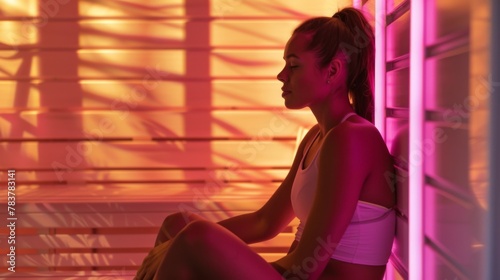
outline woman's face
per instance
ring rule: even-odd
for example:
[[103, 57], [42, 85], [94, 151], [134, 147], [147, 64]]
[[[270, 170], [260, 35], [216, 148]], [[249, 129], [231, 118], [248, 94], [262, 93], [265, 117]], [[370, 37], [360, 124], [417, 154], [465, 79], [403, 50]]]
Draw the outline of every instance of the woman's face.
[[285, 65], [281, 72], [277, 75], [278, 80], [283, 81], [282, 96], [285, 101], [285, 106], [290, 109], [299, 109], [313, 106], [319, 102], [323, 101], [331, 89], [328, 83], [328, 74], [327, 67], [322, 70], [318, 68], [318, 60], [316, 54], [312, 51], [306, 50], [310, 40], [310, 36], [302, 33], [295, 33], [289, 40], [285, 48], [284, 55]]

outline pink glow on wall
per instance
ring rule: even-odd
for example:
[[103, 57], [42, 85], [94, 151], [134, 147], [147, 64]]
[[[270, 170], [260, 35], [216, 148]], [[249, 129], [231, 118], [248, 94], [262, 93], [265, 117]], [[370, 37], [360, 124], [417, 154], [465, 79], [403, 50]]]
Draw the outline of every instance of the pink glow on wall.
[[379, 130], [384, 139], [386, 138], [385, 127], [385, 114], [386, 102], [385, 98], [386, 70], [385, 64], [386, 56], [385, 50], [386, 36], [385, 29], [386, 31], [386, 1], [377, 1], [375, 11], [375, 47], [376, 51], [375, 56], [375, 88], [374, 92], [375, 104], [375, 125]]
[[410, 176], [409, 189], [409, 196], [411, 199], [409, 202], [409, 274], [411, 280], [421, 280], [423, 269], [423, 211], [422, 207], [423, 197], [423, 156], [421, 151], [423, 135], [423, 115], [424, 111], [423, 102], [423, 85], [424, 81], [423, 77], [424, 61], [424, 1], [411, 1], [410, 44], [410, 130], [410, 136], [409, 145], [410, 149], [409, 160], [409, 172]]
[[[425, 79], [425, 84], [422, 84], [423, 90], [421, 94], [422, 106], [422, 112], [429, 109], [431, 110], [438, 107], [437, 103], [440, 93], [437, 89], [439, 82], [444, 78], [437, 68], [440, 60], [437, 58], [428, 58], [422, 64], [424, 68], [422, 77]], [[422, 191], [423, 195], [422, 206], [422, 235], [429, 236], [433, 238], [439, 234], [440, 228], [440, 217], [434, 213], [438, 213], [437, 207], [440, 203], [439, 196], [428, 189]], [[422, 41], [422, 45], [429, 45], [436, 41], [437, 37], [436, 31], [438, 27], [437, 16], [436, 0], [427, 0], [424, 8], [425, 22]], [[435, 254], [428, 254], [422, 253], [425, 257], [425, 262], [422, 266], [422, 277], [429, 279], [439, 274], [439, 267], [435, 264], [440, 263]], [[437, 169], [440, 162], [439, 156], [435, 153], [427, 153], [425, 156], [425, 165], [422, 165], [422, 174], [431, 174], [432, 177], [439, 172]], [[422, 124], [422, 129], [427, 139], [440, 127], [433, 123]], [[423, 252], [425, 252], [425, 248], [422, 248]], [[420, 185], [424, 188], [424, 185]]]

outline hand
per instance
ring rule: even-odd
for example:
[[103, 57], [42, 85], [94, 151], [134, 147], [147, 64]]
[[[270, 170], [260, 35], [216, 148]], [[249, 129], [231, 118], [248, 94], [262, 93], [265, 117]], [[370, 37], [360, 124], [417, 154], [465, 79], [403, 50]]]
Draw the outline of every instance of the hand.
[[143, 261], [142, 265], [138, 270], [134, 280], [152, 280], [158, 269], [164, 256], [170, 245], [171, 241], [167, 241], [152, 249]]
[[270, 262], [269, 264], [281, 275], [283, 275], [287, 270], [279, 265], [277, 262]]
[[282, 277], [282, 279], [304, 279], [303, 275], [301, 276], [296, 274], [293, 270], [292, 262], [292, 258], [290, 256], [291, 253], [273, 262], [270, 262], [270, 264]]

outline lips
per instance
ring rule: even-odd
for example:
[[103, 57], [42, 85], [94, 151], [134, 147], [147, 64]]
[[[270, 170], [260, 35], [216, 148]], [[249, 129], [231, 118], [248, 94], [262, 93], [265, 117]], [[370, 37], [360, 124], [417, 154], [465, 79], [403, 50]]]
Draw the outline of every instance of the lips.
[[282, 95], [282, 97], [290, 94], [291, 92], [291, 91], [284, 89], [286, 88], [281, 88], [283, 92]]

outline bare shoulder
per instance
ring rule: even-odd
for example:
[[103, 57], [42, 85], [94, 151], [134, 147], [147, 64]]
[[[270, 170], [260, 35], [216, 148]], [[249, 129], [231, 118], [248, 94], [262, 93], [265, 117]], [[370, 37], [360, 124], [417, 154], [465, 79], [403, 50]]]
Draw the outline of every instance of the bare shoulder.
[[[393, 160], [382, 137], [377, 128], [367, 121], [360, 121], [355, 120], [345, 122], [330, 131], [325, 140], [323, 147], [321, 165], [320, 169], [331, 170], [337, 181], [345, 182], [344, 186], [349, 186], [358, 193], [355, 199], [365, 201], [384, 206], [389, 208], [394, 205], [394, 198], [392, 190], [388, 187], [386, 175], [388, 171], [393, 173]], [[356, 186], [359, 188], [354, 188], [351, 186]]]
[[360, 117], [354, 121], [347, 121], [341, 124], [329, 131], [325, 140], [332, 141], [343, 141], [347, 140], [354, 141], [366, 142], [367, 145], [374, 142], [374, 140], [378, 142], [383, 140], [377, 128], [371, 123], [365, 120]]
[[337, 126], [328, 133], [325, 138], [325, 146], [335, 150], [342, 154], [347, 154], [351, 157], [356, 158], [361, 158], [365, 161], [371, 158], [390, 157], [387, 147], [378, 129], [371, 123], [359, 117], [352, 121], [347, 121]]

